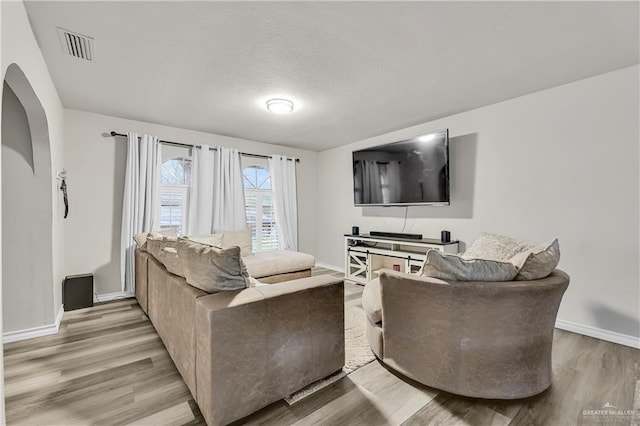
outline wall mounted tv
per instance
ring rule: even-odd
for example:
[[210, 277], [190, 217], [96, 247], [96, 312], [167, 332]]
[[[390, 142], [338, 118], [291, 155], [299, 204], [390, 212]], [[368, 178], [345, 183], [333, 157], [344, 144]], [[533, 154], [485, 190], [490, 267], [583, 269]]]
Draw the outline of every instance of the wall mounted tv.
[[449, 178], [448, 129], [418, 136], [411, 139], [373, 147], [353, 152], [354, 202], [356, 206], [398, 206], [421, 205], [449, 205], [450, 198], [449, 187]]

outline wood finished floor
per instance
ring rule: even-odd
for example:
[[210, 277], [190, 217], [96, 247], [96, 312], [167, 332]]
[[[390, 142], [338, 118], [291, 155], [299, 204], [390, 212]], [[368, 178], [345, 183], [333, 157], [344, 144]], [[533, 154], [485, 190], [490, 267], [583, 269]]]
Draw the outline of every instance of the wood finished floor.
[[[202, 416], [153, 327], [133, 298], [65, 313], [58, 334], [4, 345], [6, 412], [7, 424], [49, 425], [96, 424], [204, 425]], [[630, 348], [556, 329], [553, 352], [554, 382], [551, 388], [538, 396], [518, 401], [478, 400], [456, 396], [423, 386], [393, 373], [376, 361], [291, 406], [279, 401], [235, 423], [257, 425], [587, 425], [621, 425], [640, 424], [629, 416], [583, 416], [583, 410], [599, 410], [608, 402], [621, 410], [640, 410], [640, 350]], [[351, 298], [362, 292], [362, 287], [347, 283], [347, 296]], [[318, 268], [315, 275], [332, 272]]]

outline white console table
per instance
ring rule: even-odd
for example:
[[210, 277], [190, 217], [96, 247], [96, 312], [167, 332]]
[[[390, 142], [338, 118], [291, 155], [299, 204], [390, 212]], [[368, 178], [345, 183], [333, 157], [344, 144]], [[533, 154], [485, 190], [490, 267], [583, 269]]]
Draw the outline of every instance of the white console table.
[[382, 237], [374, 237], [367, 235], [347, 235], [345, 237], [345, 279], [364, 285], [376, 278], [380, 269], [398, 269], [402, 272], [413, 274], [418, 274], [424, 262], [427, 250], [434, 249], [447, 253], [458, 253], [458, 242], [454, 241], [446, 243], [436, 239], [402, 239]]

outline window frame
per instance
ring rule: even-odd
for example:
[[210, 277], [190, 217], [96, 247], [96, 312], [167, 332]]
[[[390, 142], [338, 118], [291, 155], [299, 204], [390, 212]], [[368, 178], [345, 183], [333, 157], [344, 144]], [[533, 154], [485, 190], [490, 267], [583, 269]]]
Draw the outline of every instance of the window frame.
[[[250, 158], [243, 158], [242, 162], [243, 182], [245, 204], [245, 208], [247, 216], [247, 224], [252, 230], [252, 245], [254, 253], [265, 251], [274, 251], [279, 249], [278, 226], [275, 217], [275, 212], [273, 212], [273, 221], [271, 226], [274, 228], [275, 240], [272, 238], [265, 240], [263, 234], [265, 222], [261, 222], [264, 216], [263, 201], [265, 197], [269, 198], [271, 209], [274, 210], [273, 193], [272, 189], [268, 189], [248, 188], [244, 176], [245, 170], [249, 168], [259, 168], [264, 170], [268, 173], [270, 179], [270, 171], [268, 167], [268, 162], [266, 159]], [[256, 203], [256, 212], [255, 233], [248, 216], [249, 211], [247, 207], [248, 197], [255, 197]], [[272, 248], [263, 248], [265, 244], [269, 244]]]
[[[185, 154], [181, 155], [173, 155], [162, 160], [159, 179], [158, 192], [158, 203], [155, 218], [156, 228], [162, 230], [172, 228], [176, 228], [176, 232], [181, 235], [186, 233], [189, 200], [190, 196], [191, 182], [187, 184], [162, 184], [162, 166], [166, 163], [173, 160], [187, 160], [192, 163], [192, 159], [191, 155]], [[162, 226], [162, 193], [173, 193], [180, 194], [182, 198], [181, 212], [182, 222], [179, 226], [171, 224]]]

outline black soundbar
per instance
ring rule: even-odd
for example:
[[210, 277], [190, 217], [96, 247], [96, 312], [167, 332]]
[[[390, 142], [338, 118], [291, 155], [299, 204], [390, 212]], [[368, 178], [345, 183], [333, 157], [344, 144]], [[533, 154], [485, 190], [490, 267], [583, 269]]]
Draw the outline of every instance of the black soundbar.
[[407, 239], [411, 239], [420, 240], [423, 238], [422, 234], [397, 233], [386, 232], [376, 231], [371, 231], [369, 236], [375, 237], [385, 237], [390, 238]]

